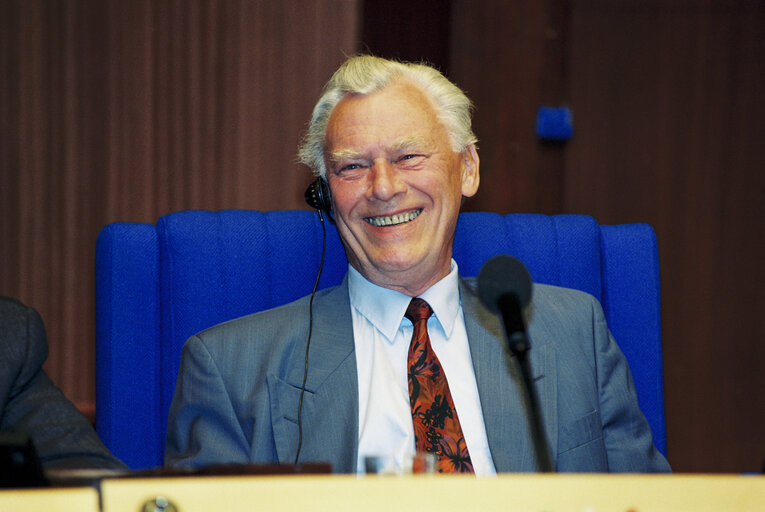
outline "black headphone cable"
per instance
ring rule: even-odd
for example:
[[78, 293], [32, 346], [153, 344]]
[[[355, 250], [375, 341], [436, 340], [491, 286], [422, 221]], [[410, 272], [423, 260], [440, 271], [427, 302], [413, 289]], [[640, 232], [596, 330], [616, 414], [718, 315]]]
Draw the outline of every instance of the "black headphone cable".
[[298, 444], [294, 464], [298, 464], [298, 461], [302, 446], [303, 435], [302, 428], [302, 408], [307, 379], [308, 365], [310, 344], [312, 332], [313, 316], [313, 301], [316, 293], [323, 268], [326, 245], [326, 229], [322, 212], [321, 210], [317, 210], [323, 234], [322, 243], [322, 249], [319, 269], [309, 302], [309, 326], [306, 347], [304, 369], [304, 373], [299, 400], [298, 409], [298, 435], [299, 433]]

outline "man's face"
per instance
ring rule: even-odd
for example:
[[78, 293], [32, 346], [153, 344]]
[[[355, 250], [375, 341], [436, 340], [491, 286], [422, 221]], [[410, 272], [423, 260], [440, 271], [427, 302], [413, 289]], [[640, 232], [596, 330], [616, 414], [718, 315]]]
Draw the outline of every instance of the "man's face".
[[347, 95], [336, 106], [327, 125], [325, 159], [335, 218], [350, 264], [371, 282], [416, 296], [449, 273], [453, 238], [462, 196], [474, 196], [479, 184], [479, 161], [474, 145], [461, 154], [452, 150], [447, 131], [437, 117], [436, 112], [424, 93], [408, 82], [400, 81], [370, 95]]

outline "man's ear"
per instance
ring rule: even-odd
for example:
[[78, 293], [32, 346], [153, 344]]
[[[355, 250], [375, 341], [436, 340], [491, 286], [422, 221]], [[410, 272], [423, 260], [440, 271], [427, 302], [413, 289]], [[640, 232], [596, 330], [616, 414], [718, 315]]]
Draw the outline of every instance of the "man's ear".
[[479, 167], [480, 161], [475, 144], [471, 144], [461, 153], [462, 161], [461, 169], [462, 177], [462, 195], [465, 197], [471, 197], [477, 193], [480, 181]]

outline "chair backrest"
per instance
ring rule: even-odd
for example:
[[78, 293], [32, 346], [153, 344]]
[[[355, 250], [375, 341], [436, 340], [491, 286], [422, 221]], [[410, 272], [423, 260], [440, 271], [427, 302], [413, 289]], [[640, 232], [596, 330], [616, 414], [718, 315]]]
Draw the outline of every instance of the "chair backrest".
[[[162, 465], [167, 413], [178, 373], [181, 346], [190, 335], [220, 322], [292, 301], [311, 292], [321, 258], [322, 232], [316, 213], [300, 210], [267, 212], [231, 210], [216, 212], [186, 210], [161, 217], [156, 225], [137, 223], [113, 223], [103, 228], [98, 238], [96, 256], [96, 308], [97, 330], [96, 365], [97, 389], [96, 429], [112, 452], [136, 470]], [[666, 454], [660, 324], [658, 253], [654, 230], [647, 224], [601, 226], [591, 217], [580, 215], [499, 214], [480, 212], [461, 213], [452, 253], [463, 276], [476, 276], [485, 261], [496, 254], [510, 254], [525, 262], [534, 281], [584, 290], [601, 300], [610, 328], [627, 358], [635, 380], [640, 407], [649, 420], [657, 448]], [[347, 269], [347, 261], [335, 227], [328, 223], [326, 255], [319, 288], [340, 284]]]

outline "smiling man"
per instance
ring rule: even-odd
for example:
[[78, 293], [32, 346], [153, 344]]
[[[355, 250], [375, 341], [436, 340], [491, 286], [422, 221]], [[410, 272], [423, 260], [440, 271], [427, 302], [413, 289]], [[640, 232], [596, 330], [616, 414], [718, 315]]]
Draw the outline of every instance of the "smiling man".
[[[507, 370], [500, 321], [477, 301], [473, 280], [462, 279], [451, 252], [461, 202], [479, 190], [479, 160], [472, 131], [470, 100], [453, 84], [429, 66], [362, 56], [348, 59], [331, 78], [317, 104], [299, 156], [329, 188], [329, 204], [350, 264], [343, 284], [317, 293], [313, 301], [313, 322], [308, 317], [310, 298], [219, 325], [190, 338], [184, 347], [180, 372], [168, 424], [166, 461], [169, 466], [194, 467], [216, 463], [330, 462], [336, 472], [363, 471], [365, 456], [390, 456], [400, 467], [416, 452], [431, 453], [438, 471], [483, 474], [537, 470], [518, 387], [518, 375]], [[554, 467], [561, 471], [668, 471], [669, 465], [653, 446], [650, 429], [638, 406], [627, 363], [607, 329], [600, 305], [591, 296], [571, 290], [535, 284], [528, 331], [547, 373], [536, 384]]]

